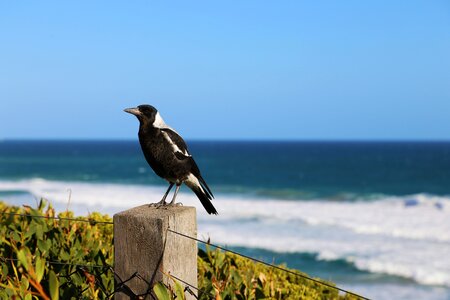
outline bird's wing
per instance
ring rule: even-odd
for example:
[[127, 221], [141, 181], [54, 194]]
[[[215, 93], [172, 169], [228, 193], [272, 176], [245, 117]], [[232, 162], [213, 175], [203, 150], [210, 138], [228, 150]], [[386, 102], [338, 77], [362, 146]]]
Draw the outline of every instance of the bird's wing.
[[189, 152], [186, 144], [182, 138], [176, 132], [170, 128], [160, 128], [161, 132], [166, 139], [172, 147], [176, 156], [180, 159], [184, 159], [190, 157], [192, 157]]
[[197, 180], [195, 185], [193, 182], [194, 187], [197, 183], [208, 197], [208, 199], [214, 198], [214, 197], [210, 189], [201, 175], [200, 171], [195, 161], [188, 151], [187, 146], [183, 139], [176, 132], [170, 128], [160, 128], [161, 132], [172, 146], [176, 157], [181, 160], [186, 160], [190, 162], [191, 168], [191, 175]]

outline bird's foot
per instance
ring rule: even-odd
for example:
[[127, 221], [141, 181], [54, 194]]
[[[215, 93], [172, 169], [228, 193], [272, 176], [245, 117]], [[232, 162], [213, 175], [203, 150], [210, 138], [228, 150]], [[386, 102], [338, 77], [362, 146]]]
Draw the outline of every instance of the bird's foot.
[[155, 203], [150, 203], [149, 206], [150, 207], [160, 208], [166, 206], [167, 204], [163, 199], [162, 201]]

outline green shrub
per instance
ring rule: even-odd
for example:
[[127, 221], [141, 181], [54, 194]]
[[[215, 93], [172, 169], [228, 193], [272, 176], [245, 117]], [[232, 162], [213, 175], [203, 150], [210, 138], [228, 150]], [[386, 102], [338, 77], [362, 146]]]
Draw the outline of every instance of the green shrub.
[[[56, 216], [52, 206], [47, 206], [45, 201], [41, 201], [37, 209], [29, 207], [20, 208], [10, 206], [0, 203], [0, 256], [3, 260], [1, 264], [0, 283], [0, 299], [10, 299], [14, 295], [24, 299], [40, 298], [45, 299], [77, 299], [104, 299], [108, 292], [113, 291], [113, 275], [105, 268], [95, 266], [113, 265], [113, 230], [112, 225], [104, 224], [96, 224], [95, 221], [110, 221], [110, 217], [95, 213], [89, 216], [90, 222], [82, 222], [51, 219]], [[73, 212], [62, 212], [57, 217], [74, 218]], [[36, 218], [31, 216], [43, 216], [51, 218]], [[88, 265], [93, 267], [80, 267], [76, 265]], [[14, 214], [26, 214], [30, 216], [19, 216]]]

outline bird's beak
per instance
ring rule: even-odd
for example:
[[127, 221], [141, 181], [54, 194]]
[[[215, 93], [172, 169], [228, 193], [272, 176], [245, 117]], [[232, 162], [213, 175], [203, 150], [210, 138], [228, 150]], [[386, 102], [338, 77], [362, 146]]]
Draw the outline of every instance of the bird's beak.
[[141, 113], [138, 108], [128, 108], [123, 110], [126, 112], [132, 114], [136, 116], [139, 116]]

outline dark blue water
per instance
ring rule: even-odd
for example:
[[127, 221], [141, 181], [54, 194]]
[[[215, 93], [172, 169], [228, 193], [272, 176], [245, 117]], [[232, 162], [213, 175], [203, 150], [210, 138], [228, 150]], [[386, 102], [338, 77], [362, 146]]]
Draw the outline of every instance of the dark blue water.
[[[440, 195], [450, 195], [450, 142], [252, 142], [210, 142], [190, 141], [189, 147], [208, 183], [219, 193], [234, 193], [291, 199], [313, 199], [318, 198], [337, 199], [350, 199], [354, 197], [370, 197], [375, 194], [403, 195], [421, 193]], [[2, 141], [0, 145], [0, 179], [40, 178], [54, 180], [125, 183], [165, 185], [165, 182], [153, 174], [144, 159], [137, 141]]]

